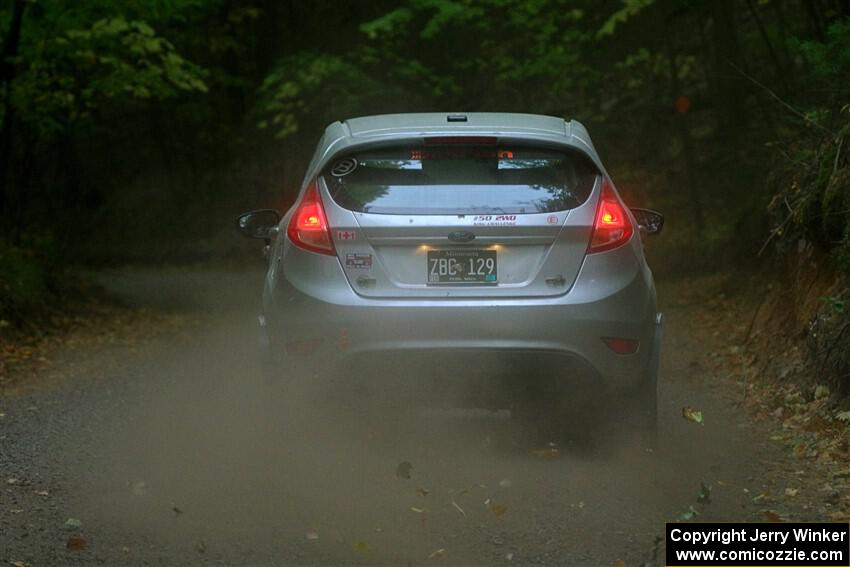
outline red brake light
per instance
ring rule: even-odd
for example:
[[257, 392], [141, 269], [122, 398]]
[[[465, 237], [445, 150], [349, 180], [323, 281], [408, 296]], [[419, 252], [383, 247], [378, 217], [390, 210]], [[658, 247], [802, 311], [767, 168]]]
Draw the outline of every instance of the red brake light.
[[334, 255], [335, 251], [331, 238], [328, 224], [315, 181], [307, 189], [296, 210], [292, 215], [288, 226], [287, 233], [291, 241], [300, 248], [321, 254]]
[[633, 234], [633, 227], [630, 217], [611, 187], [608, 179], [603, 179], [603, 183], [591, 240], [588, 253], [601, 252], [615, 248], [627, 242]]
[[423, 138], [425, 145], [496, 145], [498, 141], [498, 137], [486, 136], [432, 136]]

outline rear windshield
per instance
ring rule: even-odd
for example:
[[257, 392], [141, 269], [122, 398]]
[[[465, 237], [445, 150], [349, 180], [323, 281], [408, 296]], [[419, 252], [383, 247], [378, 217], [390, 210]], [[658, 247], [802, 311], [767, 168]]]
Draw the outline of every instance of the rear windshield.
[[592, 189], [597, 171], [589, 159], [579, 153], [520, 147], [490, 146], [429, 146], [375, 150], [341, 157], [332, 161], [322, 175], [335, 202], [352, 211], [382, 214], [480, 214], [491, 213], [514, 214], [555, 212], [575, 208], [586, 200]]

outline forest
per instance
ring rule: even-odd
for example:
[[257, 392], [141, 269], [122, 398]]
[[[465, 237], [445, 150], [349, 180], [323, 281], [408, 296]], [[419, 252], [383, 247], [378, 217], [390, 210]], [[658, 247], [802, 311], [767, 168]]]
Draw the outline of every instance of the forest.
[[[661, 563], [663, 522], [850, 521], [850, 98], [850, 0], [0, 0], [0, 469], [0, 559], [18, 567], [40, 564], [499, 564], [652, 565]], [[362, 409], [387, 393], [358, 399], [349, 412], [330, 413], [289, 392], [270, 394], [256, 356], [257, 302], [265, 267], [259, 243], [239, 237], [234, 220], [243, 211], [268, 208], [284, 212], [296, 201], [310, 157], [326, 126], [340, 119], [399, 112], [518, 112], [574, 119], [585, 125], [625, 204], [663, 212], [665, 231], [643, 242], [666, 322], [657, 400], [658, 442], [654, 449], [633, 441], [592, 450], [520, 437], [509, 420], [441, 417], [394, 421], [382, 411]], [[395, 379], [411, 369], [386, 364], [372, 373]], [[346, 350], [354, 333], [343, 327], [333, 349]]]
[[[233, 257], [236, 252], [227, 229], [232, 214], [253, 206], [281, 206], [293, 197], [311, 149], [327, 123], [349, 117], [400, 111], [520, 111], [574, 118], [588, 126], [630, 204], [656, 207], [667, 214], [671, 236], [663, 245], [689, 254], [667, 254], [655, 269], [676, 272], [756, 263], [803, 238], [848, 264], [848, 198], [841, 144], [847, 131], [850, 30], [848, 2], [824, 0], [608, 0], [430, 0], [350, 2], [251, 0], [87, 0], [83, 2], [9, 0], [0, 12], [3, 41], [0, 200], [5, 317], [23, 308], [27, 293], [56, 292], [58, 270], [70, 263], [155, 261]], [[17, 288], [23, 276], [33, 285]]]

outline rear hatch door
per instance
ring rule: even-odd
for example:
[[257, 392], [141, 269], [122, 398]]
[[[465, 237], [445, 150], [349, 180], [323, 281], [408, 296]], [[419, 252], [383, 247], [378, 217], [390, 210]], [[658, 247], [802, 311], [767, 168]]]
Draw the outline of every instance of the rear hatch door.
[[587, 249], [594, 217], [591, 195], [599, 177], [591, 161], [578, 151], [565, 148], [549, 148], [518, 144], [497, 144], [495, 138], [441, 138], [436, 142], [428, 140], [356, 152], [333, 159], [318, 180], [339, 259], [353, 289], [360, 295], [379, 298], [510, 297], [551, 296], [565, 293], [575, 280]]

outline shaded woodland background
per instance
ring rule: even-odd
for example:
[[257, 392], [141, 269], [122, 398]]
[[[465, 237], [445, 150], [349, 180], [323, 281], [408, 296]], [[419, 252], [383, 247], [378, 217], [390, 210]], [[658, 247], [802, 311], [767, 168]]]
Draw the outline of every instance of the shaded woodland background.
[[577, 118], [587, 126], [628, 204], [660, 209], [668, 219], [665, 234], [651, 245], [653, 268], [663, 274], [752, 267], [802, 247], [813, 247], [831, 269], [850, 271], [850, 196], [846, 138], [850, 122], [850, 0], [379, 0], [364, 2], [277, 0], [3, 0], [0, 10], [3, 55], [0, 70], [0, 319], [16, 326], [63, 296], [69, 266], [98, 266], [134, 262], [238, 261], [252, 251], [235, 234], [231, 219], [242, 210], [261, 207], [283, 208], [295, 198], [305, 166], [323, 129], [330, 121], [375, 113], [423, 111], [518, 111]]

